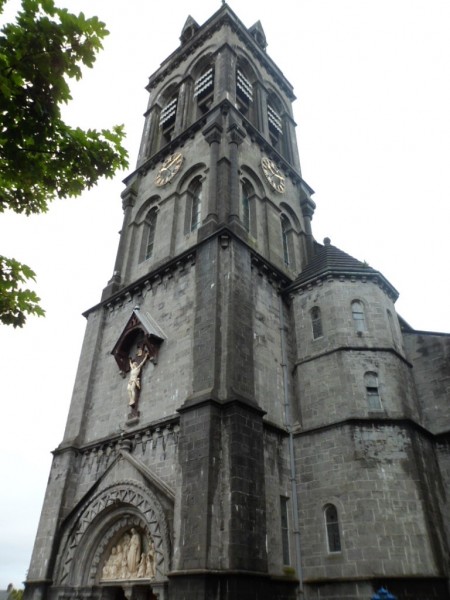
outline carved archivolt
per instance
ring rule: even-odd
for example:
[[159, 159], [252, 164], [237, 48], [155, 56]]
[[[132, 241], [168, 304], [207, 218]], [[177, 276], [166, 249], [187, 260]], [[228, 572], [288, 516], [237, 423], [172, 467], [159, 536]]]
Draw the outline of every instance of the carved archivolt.
[[73, 518], [64, 535], [57, 560], [57, 580], [59, 585], [93, 585], [99, 582], [115, 579], [123, 580], [140, 579], [161, 580], [170, 568], [170, 537], [165, 515], [157, 498], [149, 489], [139, 485], [135, 482], [124, 482], [109, 487], [95, 496], [83, 506]]

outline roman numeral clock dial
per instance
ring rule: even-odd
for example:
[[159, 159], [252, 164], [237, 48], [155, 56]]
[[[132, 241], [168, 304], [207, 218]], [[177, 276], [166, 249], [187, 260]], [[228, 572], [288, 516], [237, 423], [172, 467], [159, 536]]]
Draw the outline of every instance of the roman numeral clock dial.
[[263, 157], [261, 163], [262, 168], [265, 176], [267, 180], [273, 189], [279, 193], [285, 193], [285, 178], [280, 170], [273, 161], [266, 157]]
[[155, 181], [156, 186], [161, 187], [165, 185], [171, 181], [180, 169], [183, 162], [183, 155], [180, 153], [175, 153], [167, 158], [163, 163], [159, 170], [157, 175]]

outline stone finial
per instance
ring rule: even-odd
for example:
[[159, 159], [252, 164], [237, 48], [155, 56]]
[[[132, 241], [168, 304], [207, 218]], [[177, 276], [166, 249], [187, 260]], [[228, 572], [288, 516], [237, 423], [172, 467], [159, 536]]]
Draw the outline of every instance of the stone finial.
[[323, 241], [323, 243], [326, 247], [327, 246], [331, 245], [331, 239], [329, 237], [325, 237]]

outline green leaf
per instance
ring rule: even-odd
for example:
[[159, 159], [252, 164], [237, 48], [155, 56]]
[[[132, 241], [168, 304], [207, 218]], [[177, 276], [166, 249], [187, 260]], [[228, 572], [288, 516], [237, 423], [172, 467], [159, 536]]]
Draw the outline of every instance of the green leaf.
[[[114, 126], [110, 129], [85, 131], [79, 128], [73, 128], [64, 122], [61, 115], [61, 106], [72, 99], [68, 81], [81, 78], [83, 67], [92, 67], [107, 31], [105, 25], [96, 17], [86, 18], [84, 14], [71, 14], [67, 9], [56, 7], [53, 0], [23, 0], [14, 23], [6, 23], [0, 30], [0, 213], [8, 209], [27, 215], [46, 211], [52, 201], [77, 195], [97, 184], [101, 177], [112, 177], [120, 169], [127, 168], [127, 153], [122, 144], [124, 137], [123, 127]], [[17, 286], [35, 277], [32, 270], [11, 259], [0, 258], [0, 321], [22, 327], [26, 314], [43, 314], [35, 293]], [[5, 1], [0, 0], [0, 13]]]

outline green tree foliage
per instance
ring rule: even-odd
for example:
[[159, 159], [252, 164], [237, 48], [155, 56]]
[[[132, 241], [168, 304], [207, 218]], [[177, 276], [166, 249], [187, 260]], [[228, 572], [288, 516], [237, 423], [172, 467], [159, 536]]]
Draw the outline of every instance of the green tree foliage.
[[[127, 166], [127, 154], [121, 143], [124, 136], [123, 128], [117, 126], [107, 130], [84, 130], [72, 127], [62, 120], [60, 107], [71, 99], [68, 79], [81, 79], [83, 66], [92, 68], [97, 53], [102, 47], [102, 40], [108, 33], [104, 24], [95, 17], [86, 18], [83, 13], [75, 15], [56, 7], [53, 0], [23, 0], [15, 22], [6, 24], [0, 31], [0, 213], [9, 209], [26, 215], [45, 212], [51, 200], [79, 195], [82, 191], [95, 185], [101, 177], [112, 177], [117, 170]], [[28, 314], [42, 315], [38, 297], [22, 285], [36, 276], [30, 268], [14, 260], [0, 256], [0, 322], [22, 327]], [[6, 0], [0, 0], [0, 14], [3, 10]]]
[[24, 589], [17, 589], [13, 588], [10, 593], [8, 600], [23, 600]]

